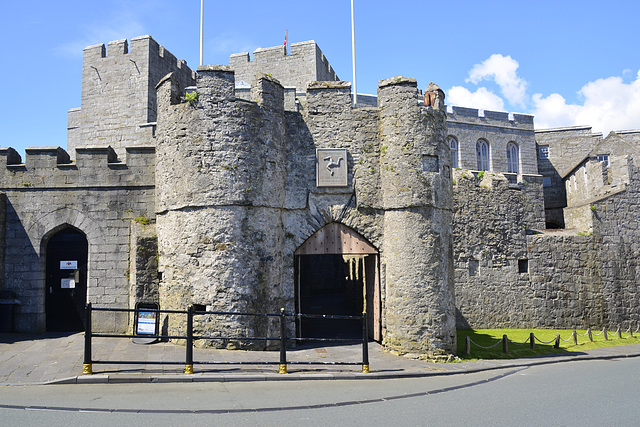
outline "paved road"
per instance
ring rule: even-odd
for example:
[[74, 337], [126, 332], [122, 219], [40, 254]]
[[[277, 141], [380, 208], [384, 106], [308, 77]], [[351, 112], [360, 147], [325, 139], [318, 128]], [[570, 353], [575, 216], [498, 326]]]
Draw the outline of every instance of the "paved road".
[[68, 425], [72, 423], [90, 424], [95, 426], [128, 424], [161, 426], [182, 424], [287, 426], [335, 424], [340, 425], [480, 425], [510, 426], [514, 425], [625, 426], [638, 425], [640, 382], [640, 358], [597, 360], [511, 368], [474, 373], [434, 377], [393, 379], [382, 381], [326, 381], [206, 383], [53, 385], [45, 386], [16, 386], [0, 388], [0, 417], [5, 425]]

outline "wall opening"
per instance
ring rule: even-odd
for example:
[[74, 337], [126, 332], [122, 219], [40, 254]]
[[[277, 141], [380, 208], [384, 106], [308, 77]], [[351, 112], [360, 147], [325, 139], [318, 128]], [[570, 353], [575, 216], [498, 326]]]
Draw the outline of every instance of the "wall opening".
[[[361, 316], [366, 306], [369, 338], [381, 341], [381, 317], [379, 275], [379, 253], [367, 240], [351, 229], [339, 223], [332, 223], [319, 230], [295, 251], [296, 313], [301, 314], [324, 314]], [[299, 318], [296, 325], [297, 335], [304, 338], [359, 338], [362, 334], [362, 326], [360, 321], [310, 318]]]
[[519, 259], [518, 262], [518, 273], [520, 274], [524, 274], [529, 272], [529, 268], [528, 259]]
[[76, 332], [84, 330], [85, 311], [87, 288], [87, 275], [88, 243], [84, 234], [72, 228], [65, 228], [52, 236], [49, 240], [46, 247], [46, 271], [45, 296], [46, 330], [58, 332]]

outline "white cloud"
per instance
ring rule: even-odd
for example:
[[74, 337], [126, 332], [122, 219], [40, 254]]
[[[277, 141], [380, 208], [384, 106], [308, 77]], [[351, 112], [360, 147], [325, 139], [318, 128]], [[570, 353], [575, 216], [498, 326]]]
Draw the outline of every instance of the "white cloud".
[[470, 72], [467, 81], [476, 84], [484, 80], [494, 81], [500, 88], [502, 94], [509, 103], [524, 107], [527, 98], [526, 93], [527, 83], [517, 75], [517, 70], [520, 64], [510, 56], [505, 56], [498, 54], [494, 54], [480, 64], [476, 64]]
[[448, 105], [496, 111], [504, 111], [505, 109], [502, 98], [483, 87], [478, 88], [474, 93], [465, 88], [460, 86], [453, 86], [447, 93], [446, 101]]
[[535, 120], [537, 128], [583, 125], [592, 126], [593, 130], [606, 134], [612, 130], [636, 129], [640, 127], [640, 72], [639, 70], [634, 81], [625, 84], [621, 77], [612, 77], [596, 80], [583, 86], [579, 92], [584, 101], [583, 105], [575, 104], [567, 104], [565, 98], [558, 94], [554, 94], [544, 97], [540, 94], [534, 94], [533, 99]]

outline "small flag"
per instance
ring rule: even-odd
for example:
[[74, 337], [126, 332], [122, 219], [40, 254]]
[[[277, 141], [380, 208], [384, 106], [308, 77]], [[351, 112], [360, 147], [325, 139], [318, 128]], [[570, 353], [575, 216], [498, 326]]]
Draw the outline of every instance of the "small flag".
[[287, 45], [288, 30], [286, 30], [285, 34], [284, 43], [285, 48]]

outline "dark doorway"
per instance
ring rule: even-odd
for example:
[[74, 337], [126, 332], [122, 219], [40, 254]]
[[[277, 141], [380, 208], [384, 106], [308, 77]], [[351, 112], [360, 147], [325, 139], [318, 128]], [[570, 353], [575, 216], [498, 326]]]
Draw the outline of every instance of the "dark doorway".
[[[300, 312], [306, 314], [315, 314], [357, 316], [361, 316], [363, 311], [363, 282], [359, 280], [350, 280], [348, 273], [349, 266], [343, 259], [342, 255], [308, 255], [299, 257], [299, 281], [305, 285], [300, 287], [299, 304]], [[303, 337], [324, 338], [358, 338], [362, 336], [362, 329], [361, 322], [353, 320], [302, 318], [300, 324], [300, 332]]]
[[52, 236], [47, 244], [46, 253], [46, 285], [45, 292], [46, 330], [54, 332], [75, 332], [84, 330], [85, 309], [87, 289], [87, 266], [88, 242], [83, 233], [71, 228], [66, 228]]
[[[378, 273], [379, 254], [376, 249], [355, 231], [339, 223], [331, 223], [319, 230], [297, 249], [295, 255], [296, 295], [296, 310], [299, 314], [356, 316], [361, 317], [366, 305], [367, 319], [370, 337], [377, 341], [381, 341], [380, 296]], [[304, 338], [325, 338], [358, 339], [362, 337], [362, 320], [309, 318], [300, 317], [297, 326], [297, 336]]]

